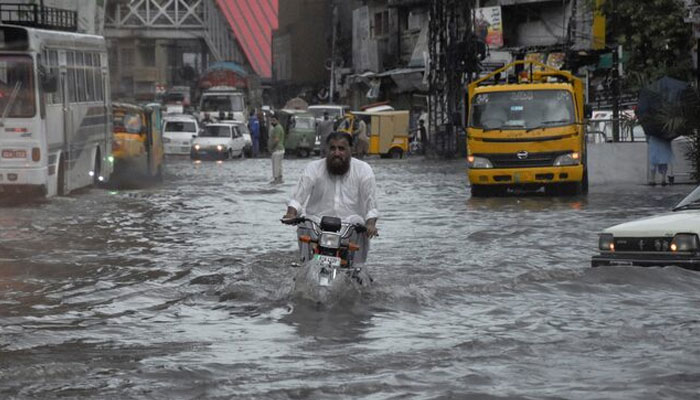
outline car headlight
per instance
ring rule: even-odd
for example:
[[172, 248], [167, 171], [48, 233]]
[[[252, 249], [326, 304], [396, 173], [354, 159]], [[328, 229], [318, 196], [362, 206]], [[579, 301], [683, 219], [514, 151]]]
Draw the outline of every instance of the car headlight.
[[604, 233], [599, 235], [599, 249], [603, 251], [615, 251], [614, 236], [608, 233]]
[[163, 137], [163, 143], [170, 143], [171, 141], [171, 139], [166, 137]]
[[558, 156], [554, 161], [554, 166], [561, 166], [578, 165], [580, 160], [580, 153], [576, 152], [571, 152], [573, 153], [569, 153], [562, 155]]
[[681, 234], [676, 234], [671, 242], [670, 248], [672, 252], [694, 252], [698, 250], [699, 246], [699, 242], [697, 234], [679, 233]]
[[470, 155], [467, 160], [468, 162], [468, 167], [474, 169], [484, 169], [493, 168], [493, 164], [487, 158]]
[[196, 151], [200, 150], [200, 145], [198, 144], [194, 144], [194, 146], [193, 146], [195, 150], [198, 150]]
[[340, 244], [340, 236], [336, 234], [322, 233], [319, 239], [319, 245], [326, 248], [338, 248]]

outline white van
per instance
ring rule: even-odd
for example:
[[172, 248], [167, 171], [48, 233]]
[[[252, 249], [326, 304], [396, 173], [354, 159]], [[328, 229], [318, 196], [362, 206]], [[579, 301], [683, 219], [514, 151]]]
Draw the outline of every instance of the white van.
[[350, 107], [346, 105], [326, 104], [321, 105], [312, 105], [308, 107], [307, 111], [313, 114], [317, 122], [321, 120], [323, 117], [324, 112], [328, 112], [330, 119], [334, 121], [342, 118], [346, 113], [350, 111]]
[[198, 136], [199, 130], [199, 123], [194, 116], [182, 114], [180, 115], [167, 115], [163, 120], [163, 135], [164, 149], [166, 154], [170, 154], [189, 155], [193, 137]]

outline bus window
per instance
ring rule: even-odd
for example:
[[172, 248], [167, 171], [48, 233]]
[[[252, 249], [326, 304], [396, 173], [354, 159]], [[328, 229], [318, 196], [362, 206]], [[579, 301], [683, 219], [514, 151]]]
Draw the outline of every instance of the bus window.
[[36, 112], [35, 101], [32, 61], [30, 57], [26, 56], [22, 56], [0, 55], [0, 116], [5, 114], [9, 118], [28, 118], [34, 116]]

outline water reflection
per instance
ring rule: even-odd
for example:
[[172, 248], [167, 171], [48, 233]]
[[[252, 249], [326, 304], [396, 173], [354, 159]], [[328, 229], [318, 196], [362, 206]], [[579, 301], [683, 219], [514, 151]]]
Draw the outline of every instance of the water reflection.
[[[700, 303], [698, 273], [672, 268], [589, 268], [599, 229], [629, 219], [669, 210], [692, 187], [593, 187], [587, 196], [552, 198], [538, 195], [471, 199], [462, 161], [370, 159], [379, 184], [380, 237], [374, 240], [367, 267], [375, 280], [370, 292], [327, 309], [293, 297], [295, 231], [279, 223], [288, 194], [308, 160], [285, 159], [285, 184], [271, 186], [268, 158], [194, 163], [187, 159], [169, 159], [164, 184], [133, 190], [90, 190], [46, 202], [0, 207], [0, 398], [150, 398], [449, 397], [459, 393], [475, 397], [542, 398], [552, 397], [611, 398], [669, 390], [662, 378], [673, 380], [673, 398], [692, 398], [698, 391], [694, 380], [682, 381], [700, 367], [700, 325], [692, 317]], [[674, 365], [673, 373], [660, 373], [658, 365]]]

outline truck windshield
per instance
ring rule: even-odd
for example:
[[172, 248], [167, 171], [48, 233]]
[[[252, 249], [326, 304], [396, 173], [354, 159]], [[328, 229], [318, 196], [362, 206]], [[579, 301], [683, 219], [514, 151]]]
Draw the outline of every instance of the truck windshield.
[[568, 125], [574, 123], [574, 108], [572, 94], [565, 90], [521, 90], [519, 91], [510, 91], [482, 93], [476, 95], [472, 98], [469, 127], [487, 130], [494, 130], [533, 129]]
[[244, 111], [244, 101], [242, 95], [229, 95], [221, 94], [219, 95], [206, 95], [202, 98], [201, 111], [205, 111], [214, 112], [223, 111], [227, 112], [232, 111]]
[[0, 55], [0, 116], [5, 115], [9, 118], [26, 118], [33, 117], [36, 113], [33, 77], [33, 65], [31, 57], [27, 56]]

